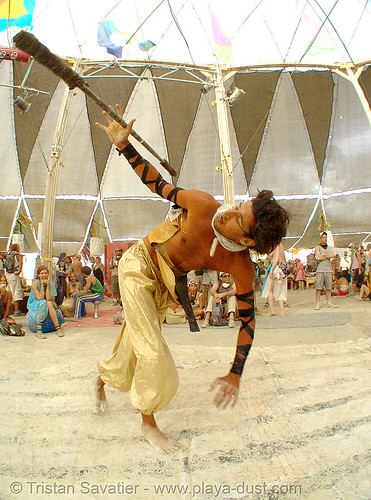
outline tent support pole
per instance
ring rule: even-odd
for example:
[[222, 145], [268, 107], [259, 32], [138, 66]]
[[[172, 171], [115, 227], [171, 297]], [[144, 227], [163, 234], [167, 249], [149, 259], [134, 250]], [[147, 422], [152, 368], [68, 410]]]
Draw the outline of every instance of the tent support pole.
[[364, 67], [358, 67], [356, 71], [354, 72], [349, 64], [346, 64], [345, 67], [347, 74], [340, 70], [334, 71], [341, 76], [347, 79], [352, 83], [357, 94], [368, 119], [370, 126], [371, 124], [371, 111], [370, 106], [360, 85], [358, 79]]
[[219, 132], [221, 156], [224, 195], [224, 200], [226, 204], [234, 204], [234, 190], [233, 169], [231, 151], [229, 128], [228, 124], [227, 103], [227, 97], [223, 81], [222, 73], [218, 65], [216, 77], [216, 86], [215, 90]]
[[[42, 261], [48, 268], [50, 277], [52, 273], [52, 249], [54, 224], [55, 204], [56, 192], [59, 168], [61, 161], [62, 144], [66, 127], [69, 109], [74, 90], [70, 89], [66, 86], [57, 122], [56, 127], [51, 154], [48, 165], [48, 170], [46, 182], [45, 201], [44, 199], [42, 226]], [[79, 61], [76, 60], [74, 68], [75, 72], [79, 65]]]

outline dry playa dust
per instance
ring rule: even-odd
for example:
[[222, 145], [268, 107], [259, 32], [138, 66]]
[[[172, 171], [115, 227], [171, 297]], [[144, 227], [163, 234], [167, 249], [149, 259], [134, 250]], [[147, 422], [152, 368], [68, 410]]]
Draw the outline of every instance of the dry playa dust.
[[[314, 500], [367, 499], [371, 497], [370, 479], [370, 360], [371, 302], [356, 302], [353, 298], [335, 297], [338, 309], [313, 310], [314, 290], [290, 292], [286, 318], [258, 316], [255, 341], [244, 372], [238, 404], [235, 408], [222, 411], [213, 407], [209, 384], [217, 377], [226, 373], [233, 358], [237, 329], [209, 328], [197, 333], [189, 333], [187, 325], [164, 326], [163, 332], [175, 359], [180, 378], [179, 392], [169, 406], [157, 415], [159, 426], [185, 448], [174, 455], [160, 454], [151, 448], [140, 433], [140, 416], [130, 405], [128, 395], [108, 387], [109, 412], [101, 417], [93, 413], [93, 382], [96, 376], [96, 361], [110, 356], [119, 327], [82, 328], [70, 323], [65, 328], [66, 335], [63, 339], [51, 334], [47, 340], [39, 340], [27, 330], [24, 338], [1, 337], [0, 394], [1, 419], [0, 434], [0, 500], [61, 499], [219, 499], [297, 499]], [[257, 298], [258, 311], [263, 314], [262, 300]]]

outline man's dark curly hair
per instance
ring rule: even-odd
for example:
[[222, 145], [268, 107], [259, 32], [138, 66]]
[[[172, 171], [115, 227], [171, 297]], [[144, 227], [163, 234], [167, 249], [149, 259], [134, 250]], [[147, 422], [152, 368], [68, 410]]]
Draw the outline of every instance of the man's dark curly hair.
[[289, 222], [289, 213], [282, 207], [278, 203], [273, 197], [272, 191], [268, 190], [262, 190], [252, 201], [252, 209], [255, 221], [255, 224], [250, 232], [249, 237], [255, 240], [255, 245], [254, 249], [260, 254], [269, 253], [277, 246], [286, 235]]

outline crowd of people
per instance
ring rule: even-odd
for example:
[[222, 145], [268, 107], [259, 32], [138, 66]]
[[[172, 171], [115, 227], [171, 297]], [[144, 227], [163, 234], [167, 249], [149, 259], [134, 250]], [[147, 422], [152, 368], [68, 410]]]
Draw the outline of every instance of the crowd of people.
[[23, 270], [23, 257], [18, 244], [12, 244], [7, 252], [0, 252], [0, 318], [13, 323], [17, 317], [25, 315], [28, 327], [41, 339], [47, 338], [46, 333], [54, 332], [60, 337], [65, 336], [61, 327], [66, 318], [79, 319], [86, 315], [85, 303], [100, 301], [104, 298], [106, 271], [100, 257], [90, 257], [90, 266], [83, 266], [81, 254], [67, 257], [66, 253], [61, 253], [53, 269], [53, 276], [49, 276], [49, 268], [44, 265], [38, 265], [35, 270], [34, 279], [31, 286], [28, 286], [22, 274]]
[[[118, 265], [123, 253], [122, 248], [116, 248], [107, 271], [100, 256], [90, 258], [90, 267], [83, 265], [81, 255], [67, 256], [66, 253], [61, 253], [56, 264], [53, 277], [49, 279], [47, 267], [39, 266], [35, 272], [35, 280], [30, 288], [22, 277], [23, 257], [17, 244], [12, 244], [7, 252], [0, 253], [0, 318], [16, 317], [27, 314], [27, 325], [41, 338], [46, 338], [41, 324], [46, 324], [47, 331], [55, 331], [59, 336], [63, 336], [61, 325], [65, 320], [83, 318], [86, 314], [85, 303], [102, 300], [107, 287], [106, 279], [109, 272], [111, 276], [111, 293], [115, 304], [122, 306], [115, 317], [115, 323], [122, 323], [125, 315], [120, 298], [120, 292], [118, 280]], [[315, 288], [315, 310], [320, 309], [320, 297], [324, 294], [328, 307], [338, 307], [331, 299], [332, 296], [353, 296], [358, 300], [371, 300], [370, 272], [371, 258], [371, 244], [356, 247], [351, 243], [342, 255], [335, 253], [333, 248], [327, 246], [327, 233], [322, 233], [319, 244], [307, 258], [307, 262], [303, 263], [299, 258], [286, 260], [283, 244], [279, 245], [263, 259], [259, 256], [254, 262], [255, 268], [254, 291], [266, 299], [267, 314], [271, 316], [275, 315], [274, 302], [278, 302], [280, 316], [284, 316], [287, 303], [287, 290], [303, 290], [309, 277]], [[201, 325], [204, 329], [209, 326], [225, 326], [234, 327], [238, 318], [238, 312], [234, 279], [231, 274], [209, 270], [188, 272], [188, 290], [189, 298], [196, 320], [203, 320]], [[187, 316], [181, 304], [173, 303], [169, 305], [165, 320], [169, 324], [186, 323]]]

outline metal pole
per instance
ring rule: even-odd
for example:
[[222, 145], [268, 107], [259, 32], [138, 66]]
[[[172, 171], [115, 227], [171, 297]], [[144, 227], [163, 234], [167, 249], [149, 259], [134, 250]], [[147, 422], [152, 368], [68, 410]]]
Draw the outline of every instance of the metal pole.
[[224, 196], [224, 200], [226, 204], [234, 204], [234, 190], [233, 171], [231, 151], [227, 109], [227, 97], [223, 81], [222, 73], [218, 65], [216, 77], [216, 86], [215, 90], [219, 133], [220, 141], [221, 159], [223, 180]]
[[[51, 154], [48, 165], [48, 172], [46, 182], [46, 190], [43, 210], [42, 229], [42, 261], [47, 265], [50, 277], [52, 273], [52, 248], [54, 223], [55, 203], [56, 191], [59, 168], [61, 160], [62, 143], [65, 131], [70, 104], [74, 90], [70, 90], [67, 85], [66, 87], [56, 126]], [[74, 68], [75, 72], [79, 65], [79, 61], [76, 60]]]
[[368, 120], [371, 126], [371, 111], [370, 106], [366, 97], [358, 81], [358, 79], [364, 68], [363, 66], [358, 67], [355, 73], [349, 64], [345, 64], [345, 68], [347, 73], [346, 75], [344, 71], [338, 70], [334, 71], [341, 76], [347, 79], [352, 83], [355, 90], [359, 98]]

